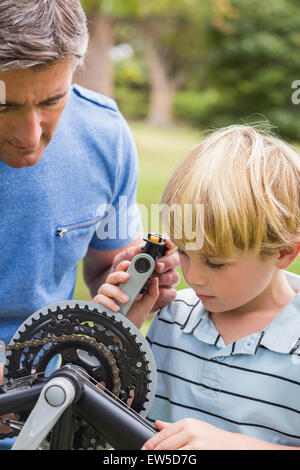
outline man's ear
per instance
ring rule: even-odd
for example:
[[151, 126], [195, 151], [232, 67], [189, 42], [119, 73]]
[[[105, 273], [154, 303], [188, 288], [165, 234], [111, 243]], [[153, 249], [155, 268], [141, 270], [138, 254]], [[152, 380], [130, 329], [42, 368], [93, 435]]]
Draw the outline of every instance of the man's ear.
[[278, 258], [276, 264], [277, 267], [281, 269], [285, 269], [290, 266], [297, 257], [300, 251], [300, 241], [298, 240], [293, 246], [287, 247], [284, 248], [279, 251]]

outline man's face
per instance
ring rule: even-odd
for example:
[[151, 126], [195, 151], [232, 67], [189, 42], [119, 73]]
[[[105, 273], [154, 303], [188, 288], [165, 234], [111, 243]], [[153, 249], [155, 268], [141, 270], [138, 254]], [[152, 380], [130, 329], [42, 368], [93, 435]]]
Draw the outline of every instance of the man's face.
[[69, 97], [73, 71], [73, 63], [69, 60], [63, 60], [53, 65], [41, 68], [34, 68], [0, 73], [0, 79], [6, 84], [6, 105], [0, 105], [0, 159], [13, 168], [21, 168], [34, 165], [40, 160], [45, 149], [54, 135], [58, 122], [67, 103]]

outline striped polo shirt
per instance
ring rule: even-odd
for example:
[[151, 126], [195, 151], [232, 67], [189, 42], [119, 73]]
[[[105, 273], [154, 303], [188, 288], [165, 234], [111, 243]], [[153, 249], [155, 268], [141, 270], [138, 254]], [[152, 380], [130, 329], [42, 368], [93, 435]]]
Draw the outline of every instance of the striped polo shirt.
[[228, 431], [248, 435], [276, 444], [300, 446], [300, 276], [286, 272], [287, 279], [297, 294], [267, 326], [264, 330], [242, 338], [226, 346], [206, 310], [192, 289], [180, 290], [175, 301], [163, 308], [153, 321], [147, 337], [151, 345], [156, 361], [158, 373], [158, 385], [155, 398], [149, 416], [150, 420], [160, 419], [167, 422], [174, 422], [187, 417], [201, 420]]

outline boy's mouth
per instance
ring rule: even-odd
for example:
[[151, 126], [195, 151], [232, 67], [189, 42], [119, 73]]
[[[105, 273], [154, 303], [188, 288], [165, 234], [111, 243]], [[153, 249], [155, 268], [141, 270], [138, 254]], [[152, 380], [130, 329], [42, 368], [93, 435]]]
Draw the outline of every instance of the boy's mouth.
[[209, 300], [215, 298], [215, 296], [204, 295], [197, 293], [196, 292], [197, 297], [201, 300]]

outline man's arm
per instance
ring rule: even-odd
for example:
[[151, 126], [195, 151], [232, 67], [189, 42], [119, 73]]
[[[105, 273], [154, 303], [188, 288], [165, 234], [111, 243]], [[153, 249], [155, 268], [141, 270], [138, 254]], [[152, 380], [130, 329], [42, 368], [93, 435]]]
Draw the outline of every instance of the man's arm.
[[125, 248], [112, 251], [102, 251], [89, 248], [89, 249], [83, 261], [83, 273], [84, 279], [91, 292], [92, 297], [95, 297], [100, 287], [104, 282], [109, 274], [114, 271], [114, 258], [122, 253], [130, 255], [134, 253], [132, 257], [136, 255], [135, 251], [137, 251], [142, 244], [142, 232], [140, 232], [135, 240]]

